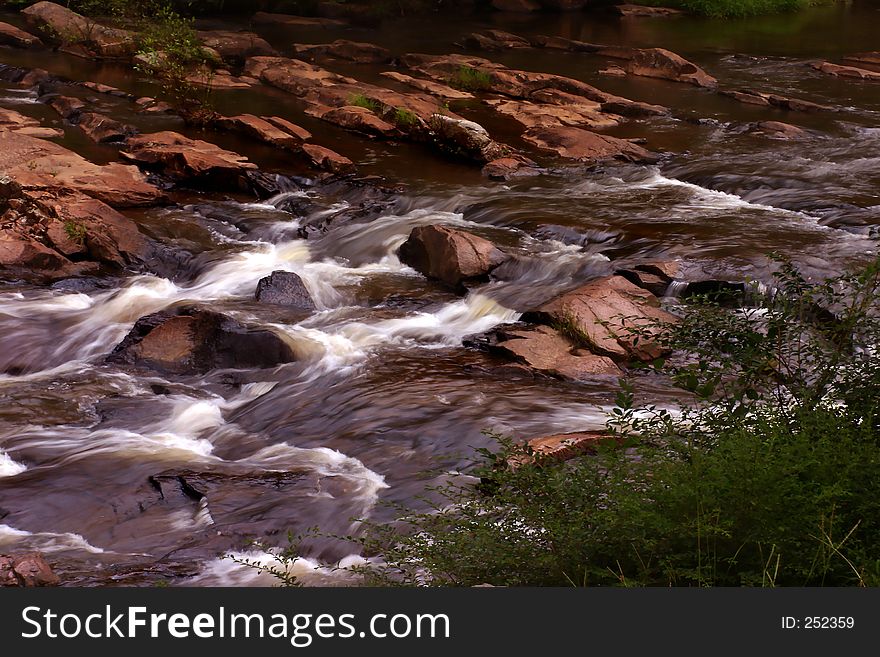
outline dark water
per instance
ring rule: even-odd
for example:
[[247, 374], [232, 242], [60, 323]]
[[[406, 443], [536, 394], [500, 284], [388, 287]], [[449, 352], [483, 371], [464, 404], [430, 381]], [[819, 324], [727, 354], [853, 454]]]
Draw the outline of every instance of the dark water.
[[[518, 313], [558, 293], [622, 265], [652, 259], [678, 259], [713, 276], [769, 281], [768, 251], [788, 254], [811, 276], [828, 276], [870, 257], [876, 250], [875, 230], [880, 223], [880, 84], [839, 80], [814, 72], [806, 62], [880, 48], [880, 12], [874, 3], [828, 6], [796, 15], [727, 22], [692, 19], [623, 21], [580, 15], [388, 22], [380, 29], [265, 31], [276, 47], [344, 38], [382, 43], [395, 51], [454, 52], [452, 44], [474, 29], [496, 27], [527, 35], [554, 34], [595, 42], [669, 48], [702, 65], [724, 85], [776, 92], [831, 105], [835, 113], [800, 114], [750, 107], [694, 87], [656, 80], [604, 78], [597, 73], [609, 63], [599, 57], [530, 50], [489, 55], [505, 65], [569, 75], [623, 96], [670, 106], [674, 116], [627, 122], [613, 131], [617, 136], [646, 138], [651, 149], [668, 154], [658, 166], [611, 165], [589, 170], [578, 168], [504, 184], [488, 182], [475, 170], [415, 146], [364, 140], [303, 116], [297, 100], [267, 87], [218, 94], [220, 111], [288, 116], [315, 133], [316, 140], [353, 158], [363, 174], [377, 174], [407, 187], [370, 223], [343, 222], [318, 239], [300, 240], [296, 230], [305, 223], [350, 212], [359, 201], [334, 188], [307, 187], [264, 203], [218, 195], [183, 195], [174, 207], [131, 213], [149, 234], [190, 253], [187, 267], [171, 279], [141, 275], [83, 291], [0, 285], [0, 370], [17, 372], [0, 376], [0, 550], [31, 547], [47, 551], [71, 584], [266, 583], [221, 555], [246, 552], [252, 536], [283, 545], [288, 530], [356, 531], [355, 517], [394, 518], [384, 501], [407, 503], [469, 462], [473, 448], [490, 444], [484, 429], [524, 437], [600, 427], [617, 382], [599, 378], [587, 385], [498, 375], [492, 358], [462, 347], [463, 337], [518, 318]], [[296, 350], [298, 362], [269, 371], [225, 372], [171, 380], [101, 364], [138, 317], [184, 301], [204, 303], [282, 334]], [[456, 298], [400, 264], [394, 252], [414, 226], [437, 222], [455, 225], [488, 237], [522, 258], [516, 273]], [[43, 68], [74, 80], [97, 80], [141, 95], [158, 93], [150, 83], [121, 68], [45, 52], [1, 51], [0, 62]], [[300, 273], [320, 307], [312, 316], [292, 315], [252, 303], [257, 280], [278, 268]], [[347, 557], [354, 548], [326, 539], [304, 544], [301, 572], [311, 583], [346, 583], [344, 575], [309, 567]], [[226, 135], [208, 134], [205, 138], [246, 154], [266, 170], [296, 173], [302, 166], [283, 153]], [[728, 124], [780, 119], [817, 132], [815, 140], [789, 142], [735, 133]], [[184, 129], [175, 118], [137, 115], [126, 102], [100, 97], [104, 110], [145, 130]], [[0, 90], [0, 105], [57, 123], [57, 117], [21, 89]], [[116, 159], [115, 149], [93, 145], [69, 127], [62, 142], [97, 162]], [[642, 380], [641, 395], [672, 406], [676, 396], [660, 380]], [[328, 65], [364, 81], [380, 81], [381, 66]], [[178, 476], [209, 492], [207, 504], [185, 494]], [[474, 102], [460, 113], [488, 124], [487, 111]], [[514, 143], [516, 135], [495, 122], [496, 137]], [[561, 235], [577, 235], [576, 245], [559, 241]]]

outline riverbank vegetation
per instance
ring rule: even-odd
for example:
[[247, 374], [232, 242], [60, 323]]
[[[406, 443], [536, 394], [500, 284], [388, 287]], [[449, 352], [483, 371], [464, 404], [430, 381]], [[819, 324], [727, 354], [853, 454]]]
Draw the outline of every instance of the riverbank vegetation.
[[500, 450], [483, 451], [468, 483], [454, 483], [435, 491], [429, 511], [403, 511], [396, 525], [366, 522], [359, 544], [376, 561], [359, 570], [372, 585], [520, 585], [723, 586], [880, 585], [880, 547], [874, 539], [880, 529], [878, 429], [880, 425], [880, 324], [877, 301], [880, 261], [857, 273], [818, 284], [807, 283], [790, 265], [781, 267], [778, 291], [748, 310], [731, 310], [723, 299], [693, 301], [681, 322], [663, 338], [677, 356], [653, 366], [672, 377], [688, 395], [679, 410], [637, 405], [631, 383], [625, 381], [608, 423], [608, 440], [593, 453], [564, 463], [545, 459], [507, 438], [499, 438]]
[[740, 18], [765, 14], [797, 11], [821, 4], [829, 4], [829, 0], [643, 0], [642, 4], [653, 6], [662, 6], [681, 9], [694, 14], [716, 18]]

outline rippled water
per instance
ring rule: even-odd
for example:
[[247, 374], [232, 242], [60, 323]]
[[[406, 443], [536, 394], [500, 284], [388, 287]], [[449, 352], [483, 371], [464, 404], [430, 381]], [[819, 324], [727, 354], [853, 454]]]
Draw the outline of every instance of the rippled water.
[[[658, 166], [615, 165], [572, 169], [503, 184], [487, 182], [475, 171], [413, 147], [373, 143], [308, 123], [321, 140], [407, 188], [371, 221], [337, 221], [358, 203], [337, 190], [305, 186], [260, 203], [209, 195], [186, 198], [175, 206], [132, 214], [151, 235], [190, 253], [186, 265], [169, 278], [143, 275], [76, 288], [0, 284], [0, 420], [0, 549], [39, 549], [52, 555], [67, 582], [85, 584], [147, 584], [163, 579], [189, 585], [268, 583], [256, 573], [220, 557], [226, 553], [249, 555], [249, 538], [284, 544], [287, 533], [317, 526], [330, 535], [357, 531], [357, 517], [394, 518], [386, 502], [409, 503], [469, 462], [474, 448], [490, 444], [485, 429], [524, 437], [600, 427], [617, 382], [599, 377], [586, 385], [512, 376], [491, 357], [462, 347], [462, 338], [509, 321], [556, 294], [623, 265], [654, 259], [680, 259], [714, 277], [769, 279], [768, 251], [789, 254], [811, 276], [827, 276], [873, 255], [880, 218], [880, 85], [822, 78], [803, 63], [812, 58], [869, 49], [880, 29], [880, 14], [868, 3], [808, 13], [772, 40], [766, 32], [782, 18], [732, 24], [684, 20], [615, 28], [613, 21], [591, 23], [582, 17], [541, 17], [501, 27], [522, 33], [555, 33], [586, 40], [669, 47], [700, 63], [724, 83], [786, 93], [833, 105], [841, 111], [819, 116], [758, 110], [682, 85], [652, 80], [615, 80], [596, 75], [603, 62], [582, 55], [505, 53], [496, 57], [507, 64], [577, 76], [612, 92], [673, 106], [674, 116], [627, 123], [614, 133], [648, 138], [650, 147], [667, 154]], [[298, 361], [270, 370], [237, 371], [171, 379], [103, 363], [139, 317], [177, 304], [205, 304], [280, 335], [292, 346]], [[458, 226], [491, 239], [518, 258], [500, 278], [459, 297], [434, 285], [400, 262], [395, 251], [414, 227], [433, 223]], [[150, 86], [117, 69], [45, 53], [0, 52], [0, 62], [37, 65], [80, 79], [96, 79], [142, 92]], [[318, 307], [310, 316], [254, 303], [256, 281], [277, 269], [299, 273]], [[356, 560], [352, 547], [327, 538], [305, 542], [297, 572], [312, 584], [347, 584], [350, 578], [325, 566], [341, 559]], [[394, 23], [373, 34], [329, 34], [439, 52], [472, 26], [452, 22], [409, 47], [404, 27]], [[735, 133], [728, 123], [769, 119], [789, 121], [818, 132], [816, 139], [794, 143]], [[295, 103], [270, 89], [221, 96], [220, 102], [243, 111], [295, 112]], [[276, 152], [223, 137], [209, 139], [245, 152], [265, 168], [286, 171], [290, 165]], [[54, 120], [44, 107], [19, 89], [0, 90], [0, 105]], [[661, 382], [646, 377], [639, 392], [661, 403], [675, 404], [675, 393]], [[113, 159], [113, 150], [84, 144], [69, 128], [64, 143], [99, 161]], [[180, 476], [209, 490], [206, 503], [176, 484]], [[301, 239], [299, 228], [329, 219], [329, 232]], [[131, 116], [144, 130], [174, 121]], [[382, 69], [341, 67], [367, 81]], [[818, 24], [830, 26], [821, 41], [809, 38]], [[479, 119], [486, 110], [476, 106], [462, 112]]]

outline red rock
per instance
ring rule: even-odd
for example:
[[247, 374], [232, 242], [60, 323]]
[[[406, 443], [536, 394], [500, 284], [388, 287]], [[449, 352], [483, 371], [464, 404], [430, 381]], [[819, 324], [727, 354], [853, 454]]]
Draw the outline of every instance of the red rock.
[[256, 139], [274, 146], [298, 152], [304, 140], [301, 129], [297, 133], [289, 132], [278, 125], [265, 119], [257, 117], [251, 114], [244, 114], [232, 117], [222, 117], [214, 122], [221, 129], [239, 132]]
[[717, 86], [717, 80], [695, 64], [668, 50], [660, 48], [652, 48], [648, 49], [636, 49], [628, 60], [624, 68], [628, 74], [640, 76], [657, 78], [680, 82], [688, 83], [707, 88], [713, 88]]
[[607, 433], [599, 431], [575, 432], [538, 437], [529, 440], [527, 444], [534, 452], [536, 458], [558, 461], [565, 461], [586, 454], [594, 452], [599, 443], [611, 439]]
[[9, 131], [28, 136], [40, 138], [50, 138], [63, 136], [63, 131], [57, 129], [41, 126], [40, 121], [31, 117], [28, 117], [10, 109], [0, 108], [0, 131]]
[[37, 37], [14, 26], [4, 22], [0, 22], [0, 45], [8, 45], [20, 48], [27, 48], [38, 47], [43, 45], [42, 41]]
[[60, 581], [42, 555], [38, 553], [7, 555], [0, 555], [0, 586], [29, 587], [58, 586]]
[[575, 127], [561, 126], [539, 126], [530, 129], [523, 134], [523, 139], [541, 149], [552, 152], [564, 158], [590, 162], [594, 162], [609, 159], [616, 159], [633, 162], [653, 162], [657, 159], [654, 154], [629, 141], [595, 133]]
[[78, 98], [59, 95], [51, 98], [45, 103], [61, 115], [64, 119], [69, 119], [80, 113], [86, 106], [85, 102]]
[[459, 288], [464, 281], [485, 277], [508, 257], [487, 240], [467, 232], [439, 225], [419, 226], [412, 230], [408, 238], [400, 248], [399, 255], [402, 262], [412, 267], [427, 277], [438, 280], [454, 288]]
[[664, 7], [659, 7], [629, 4], [622, 4], [613, 7], [614, 11], [625, 18], [662, 18], [683, 16], [686, 12], [679, 9]]
[[821, 62], [810, 65], [815, 69], [824, 73], [839, 77], [851, 78], [870, 81], [880, 81], [880, 72], [873, 71], [857, 67], [840, 65], [827, 62]]
[[130, 125], [123, 124], [104, 115], [92, 112], [82, 112], [77, 119], [77, 126], [86, 133], [89, 138], [98, 143], [117, 143], [122, 142], [137, 132], [136, 128]]
[[[511, 117], [526, 128], [530, 128], [538, 126], [576, 126], [594, 129], [608, 128], [617, 126], [621, 121], [621, 117], [601, 111], [601, 104], [577, 97], [581, 102], [577, 104], [573, 103], [565, 105], [543, 103], [539, 104], [526, 101], [493, 99], [484, 101], [498, 113]], [[533, 96], [540, 97], [541, 92], [536, 92]]]
[[262, 116], [263, 119], [283, 131], [298, 138], [302, 141], [306, 141], [312, 138], [312, 134], [305, 129], [283, 118], [274, 116]]
[[537, 371], [555, 377], [575, 381], [584, 381], [600, 376], [619, 376], [621, 371], [614, 361], [606, 356], [594, 354], [582, 348], [557, 330], [548, 326], [537, 326], [532, 328], [509, 330], [501, 328], [497, 330], [497, 342], [491, 350], [523, 363]]
[[396, 127], [380, 118], [369, 109], [359, 106], [346, 106], [335, 108], [329, 108], [321, 106], [316, 106], [307, 111], [307, 113], [349, 130], [383, 138], [390, 138], [401, 135]]
[[720, 94], [730, 97], [742, 103], [763, 106], [773, 106], [793, 111], [813, 112], [816, 111], [835, 111], [835, 108], [808, 101], [753, 90], [743, 89], [738, 90], [719, 90]]
[[534, 162], [521, 156], [515, 157], [504, 157], [493, 160], [485, 165], [482, 170], [483, 175], [493, 180], [508, 180], [515, 177], [525, 175], [535, 175], [538, 171]]
[[809, 134], [803, 129], [787, 123], [776, 121], [763, 121], [748, 125], [748, 132], [765, 136], [776, 139], [794, 140], [808, 138]]
[[390, 51], [374, 44], [350, 41], [341, 39], [328, 44], [293, 44], [294, 51], [299, 55], [311, 58], [333, 58], [347, 60], [363, 64], [388, 62], [391, 58]]
[[335, 174], [345, 174], [354, 171], [354, 163], [348, 158], [328, 148], [319, 145], [306, 143], [302, 145], [302, 150], [310, 159], [313, 165]]
[[488, 30], [478, 33], [472, 33], [466, 36], [464, 40], [465, 46], [472, 49], [491, 51], [501, 51], [513, 49], [530, 48], [531, 44], [528, 40], [511, 33], [500, 30]]
[[432, 95], [448, 100], [462, 100], [473, 99], [474, 95], [468, 92], [458, 90], [438, 82], [416, 78], [394, 71], [388, 71], [381, 74], [383, 76]]
[[30, 27], [43, 31], [57, 41], [74, 47], [67, 50], [72, 53], [83, 56], [96, 56], [104, 58], [124, 58], [133, 55], [136, 47], [134, 34], [126, 30], [107, 27], [57, 4], [45, 1], [41, 1], [22, 10], [22, 14]]
[[219, 30], [199, 31], [198, 35], [203, 45], [215, 52], [224, 60], [242, 64], [248, 57], [266, 55], [276, 55], [275, 51], [270, 44], [258, 35], [252, 32], [240, 32]]
[[257, 12], [251, 17], [251, 21], [256, 24], [283, 25], [294, 27], [312, 27], [333, 28], [347, 26], [346, 22], [341, 20], [326, 18], [305, 17], [285, 14], [262, 12]]

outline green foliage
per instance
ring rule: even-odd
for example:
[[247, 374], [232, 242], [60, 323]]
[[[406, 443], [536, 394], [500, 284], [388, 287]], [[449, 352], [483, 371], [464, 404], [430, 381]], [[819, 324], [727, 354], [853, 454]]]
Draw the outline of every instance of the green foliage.
[[396, 525], [368, 523], [358, 541], [366, 554], [381, 555], [383, 562], [359, 569], [369, 583], [389, 585], [641, 585], [716, 586], [880, 585], [880, 455], [877, 436], [880, 425], [880, 322], [877, 296], [880, 278], [880, 260], [860, 272], [817, 284], [806, 281], [788, 263], [781, 263], [777, 290], [748, 311], [731, 311], [705, 299], [694, 301], [675, 329], [660, 334], [676, 355], [670, 361], [654, 363], [693, 395], [678, 411], [635, 405], [632, 385], [625, 380], [607, 425], [611, 439], [594, 454], [563, 463], [542, 460], [530, 450], [502, 437], [499, 452], [484, 450], [473, 474], [479, 483], [459, 482], [437, 489], [428, 512], [404, 511]]
[[282, 549], [270, 549], [256, 541], [251, 545], [268, 558], [269, 560], [240, 557], [230, 554], [223, 557], [238, 564], [271, 576], [277, 580], [280, 586], [287, 588], [301, 587], [302, 583], [292, 571], [295, 565], [300, 559], [299, 553], [301, 537], [295, 536], [289, 531], [287, 538], [287, 545]]
[[483, 91], [491, 88], [492, 84], [492, 78], [490, 74], [467, 66], [461, 66], [448, 80], [448, 84], [452, 87], [464, 91]]
[[810, 6], [823, 3], [823, 0], [645, 0], [643, 4], [658, 6], [664, 6], [678, 8], [697, 14], [717, 18], [738, 18], [773, 13], [785, 12], [802, 10]]
[[362, 107], [367, 109], [374, 113], [379, 114], [382, 112], [383, 108], [382, 104], [362, 94], [352, 94], [348, 100], [348, 104], [354, 106]]
[[73, 241], [81, 244], [85, 242], [87, 235], [87, 229], [80, 223], [68, 220], [64, 222], [63, 227], [67, 236]]
[[409, 130], [419, 125], [419, 119], [417, 115], [411, 111], [404, 108], [395, 108], [394, 114], [393, 118], [394, 118], [395, 125], [404, 130]]

